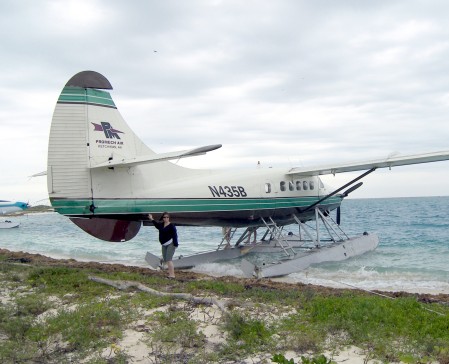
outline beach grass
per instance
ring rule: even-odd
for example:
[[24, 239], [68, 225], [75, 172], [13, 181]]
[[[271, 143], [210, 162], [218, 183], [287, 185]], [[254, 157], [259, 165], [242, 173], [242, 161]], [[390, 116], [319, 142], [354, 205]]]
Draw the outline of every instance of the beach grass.
[[[139, 336], [139, 348], [146, 350], [146, 363], [240, 363], [246, 358], [253, 358], [254, 362], [271, 363], [273, 358], [283, 358], [284, 354], [294, 352], [300, 358], [285, 363], [316, 362], [324, 352], [325, 362], [345, 347], [358, 347], [365, 361], [419, 363], [436, 362], [449, 364], [449, 300], [421, 299], [416, 295], [398, 294], [392, 299], [356, 290], [336, 290], [298, 284], [272, 284], [268, 282], [228, 277], [216, 278], [180, 272], [177, 280], [168, 280], [163, 274], [149, 270], [94, 264], [77, 265], [72, 261], [53, 261], [48, 265], [28, 259], [19, 261], [6, 254], [0, 253], [1, 304], [0, 309], [0, 363], [22, 363], [43, 362], [130, 363], [136, 349], [128, 349], [125, 343], [131, 332]], [[119, 281], [136, 281], [161, 292], [181, 292], [203, 297], [216, 297], [227, 302], [227, 311], [211, 310], [210, 306], [170, 297], [156, 296], [133, 289], [121, 290], [89, 280], [91, 275]], [[216, 330], [216, 340], [211, 340], [207, 330]]]

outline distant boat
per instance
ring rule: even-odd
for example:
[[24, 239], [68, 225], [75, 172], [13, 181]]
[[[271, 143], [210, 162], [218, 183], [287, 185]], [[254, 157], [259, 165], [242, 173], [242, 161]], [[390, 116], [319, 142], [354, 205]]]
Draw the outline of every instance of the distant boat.
[[[27, 202], [12, 201], [0, 200], [0, 215], [9, 214], [18, 212], [23, 211], [30, 207], [30, 206]], [[0, 221], [0, 229], [4, 229], [15, 228], [19, 227], [20, 223], [13, 222], [8, 220], [4, 220], [6, 221]]]
[[15, 228], [19, 227], [20, 223], [14, 222], [7, 220], [3, 221], [0, 221], [0, 229], [4, 229]]

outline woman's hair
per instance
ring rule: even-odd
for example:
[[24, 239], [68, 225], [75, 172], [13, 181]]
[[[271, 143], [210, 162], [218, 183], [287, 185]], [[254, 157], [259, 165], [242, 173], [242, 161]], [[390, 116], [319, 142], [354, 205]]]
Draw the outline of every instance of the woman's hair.
[[161, 215], [159, 220], [162, 221], [164, 216], [166, 216], [170, 217], [170, 216], [168, 212], [163, 212], [162, 215]]

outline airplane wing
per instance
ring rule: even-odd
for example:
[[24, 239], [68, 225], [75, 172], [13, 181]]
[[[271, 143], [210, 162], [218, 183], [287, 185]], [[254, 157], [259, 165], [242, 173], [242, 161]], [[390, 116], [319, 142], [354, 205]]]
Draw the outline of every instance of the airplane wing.
[[158, 162], [195, 156], [206, 154], [207, 152], [215, 150], [221, 147], [221, 144], [215, 144], [196, 148], [189, 150], [178, 151], [158, 154], [149, 156], [142, 156], [134, 158], [128, 159], [122, 158], [124, 159], [111, 160], [106, 162], [91, 166], [91, 168], [111, 167], [118, 166], [126, 167], [141, 164]]
[[380, 159], [348, 163], [337, 164], [330, 166], [321, 166], [308, 168], [304, 167], [293, 168], [285, 174], [290, 175], [306, 176], [317, 175], [324, 175], [341, 173], [364, 170], [368, 170], [374, 168], [389, 168], [397, 166], [409, 165], [434, 162], [449, 160], [449, 151], [440, 151], [438, 152], [433, 152], [420, 154], [399, 156], [395, 155]]

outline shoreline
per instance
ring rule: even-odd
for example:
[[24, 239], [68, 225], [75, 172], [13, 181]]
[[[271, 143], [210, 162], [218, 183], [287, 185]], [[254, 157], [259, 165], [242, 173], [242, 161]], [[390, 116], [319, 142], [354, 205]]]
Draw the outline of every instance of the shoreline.
[[[415, 286], [412, 288], [403, 288], [399, 290], [393, 286], [387, 286], [380, 288], [366, 288], [353, 283], [347, 283], [339, 280], [328, 278], [308, 278], [307, 275], [303, 278], [293, 278], [289, 275], [281, 277], [267, 278], [261, 280], [269, 280], [273, 282], [278, 282], [282, 284], [289, 284], [294, 285], [298, 283], [303, 285], [310, 286], [322, 287], [339, 290], [357, 290], [375, 294], [381, 292], [386, 295], [393, 295], [398, 292], [405, 293], [412, 295], [429, 295], [434, 296], [445, 295], [449, 295], [449, 288], [432, 288]], [[156, 271], [144, 263], [140, 264], [117, 261], [104, 261], [74, 258], [62, 255], [46, 255], [37, 251], [33, 252], [25, 251], [15, 251], [5, 248], [0, 248], [0, 252], [4, 250], [11, 253], [36, 255], [42, 257], [55, 260], [68, 261], [76, 261], [80, 263], [91, 263], [109, 265], [122, 265], [126, 267], [147, 269], [151, 271]], [[199, 275], [205, 275], [214, 278], [228, 277], [229, 276], [220, 272], [197, 270], [194, 268], [183, 270], [178, 270], [178, 272], [195, 273]], [[237, 279], [257, 279], [255, 278], [248, 278], [241, 275], [228, 275]]]
[[[402, 249], [402, 240], [387, 241], [384, 248], [380, 247], [372, 254], [349, 260], [342, 264], [324, 264], [310, 267], [304, 270], [279, 278], [270, 278], [276, 281], [308, 284], [343, 289], [376, 290], [386, 292], [404, 291], [410, 293], [436, 295], [441, 294], [449, 294], [449, 284], [446, 260], [448, 254], [444, 241], [438, 240], [439, 244], [428, 248], [417, 241], [418, 249], [414, 250], [415, 244], [408, 244]], [[161, 252], [153, 231], [141, 231], [134, 241], [123, 244], [112, 244], [94, 240], [87, 234], [79, 234], [78, 228], [73, 229], [73, 224], [63, 216], [53, 212], [35, 212], [16, 219], [21, 222], [20, 231], [6, 231], [4, 244], [0, 244], [0, 248], [46, 255], [56, 259], [74, 259], [85, 262], [93, 261], [105, 264], [122, 264], [131, 266], [148, 267], [144, 259], [147, 250], [157, 255]], [[184, 241], [177, 253], [184, 256], [217, 248], [213, 244], [221, 235], [221, 230], [217, 233], [213, 228], [201, 229], [187, 227], [183, 232]], [[226, 262], [202, 264], [189, 270], [216, 277], [227, 275], [244, 278], [239, 260]], [[261, 255], [261, 257], [248, 257], [250, 261], [270, 261], [271, 257]], [[383, 254], [388, 254], [387, 260], [383, 261]], [[447, 234], [442, 230], [443, 237]]]
[[[215, 276], [210, 274], [193, 272], [189, 270], [181, 270], [177, 272], [177, 278], [183, 281], [196, 280], [215, 280], [227, 282], [234, 282], [253, 286], [268, 287], [272, 289], [288, 290], [292, 287], [303, 287], [324, 294], [335, 295], [345, 291], [356, 291], [383, 296], [390, 299], [394, 299], [400, 297], [415, 297], [419, 302], [430, 303], [435, 302], [449, 304], [449, 294], [437, 292], [433, 293], [421, 292], [394, 291], [380, 290], [368, 290], [356, 287], [348, 287], [340, 288], [301, 282], [290, 282], [284, 278], [269, 279], [265, 278], [261, 279], [230, 276]], [[75, 268], [93, 268], [98, 269], [104, 272], [131, 272], [166, 277], [166, 271], [154, 270], [148, 267], [141, 266], [127, 265], [119, 263], [110, 263], [90, 261], [81, 261], [70, 258], [68, 259], [54, 258], [37, 253], [30, 253], [21, 251], [17, 252], [2, 248], [0, 248], [0, 255], [6, 256], [8, 261], [10, 261], [27, 264], [49, 266], [69, 266]]]
[[[399, 291], [392, 286], [387, 286], [381, 289], [373, 288], [369, 289], [358, 286], [357, 285], [335, 280], [331, 279], [322, 278], [319, 279], [327, 282], [322, 284], [322, 285], [326, 287], [340, 289], [353, 289], [368, 292], [382, 292], [386, 293], [405, 292], [411, 294], [415, 294], [422, 295], [426, 294], [431, 295], [449, 295], [449, 289], [442, 289], [417, 287], [406, 289], [408, 288], [404, 288]], [[288, 283], [297, 283], [293, 279], [288, 277], [273, 278], [273, 280]], [[309, 279], [305, 279], [297, 281], [304, 284], [320, 285], [316, 283], [306, 281]]]

